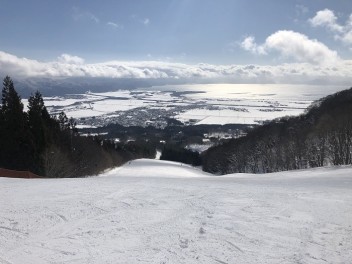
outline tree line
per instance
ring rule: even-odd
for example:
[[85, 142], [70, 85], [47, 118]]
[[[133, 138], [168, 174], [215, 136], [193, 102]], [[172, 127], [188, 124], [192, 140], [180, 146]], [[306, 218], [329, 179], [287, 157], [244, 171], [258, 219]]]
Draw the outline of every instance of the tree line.
[[211, 148], [204, 154], [202, 158], [204, 170], [212, 173], [221, 174], [234, 173], [238, 172], [245, 173], [263, 173], [317, 167], [328, 165], [341, 165], [352, 164], [352, 88], [323, 98], [315, 102], [308, 108], [304, 114], [296, 117], [285, 117], [274, 120], [262, 126], [257, 127], [252, 130], [245, 136]]
[[162, 153], [160, 159], [160, 160], [164, 160], [180, 162], [187, 164], [189, 164], [195, 166], [200, 166], [202, 162], [201, 158], [199, 153], [184, 148], [178, 145], [170, 144], [163, 146]]
[[8, 169], [21, 170], [27, 170], [42, 176], [49, 177], [77, 177], [97, 174], [107, 168], [121, 165], [129, 160], [136, 158], [149, 157], [155, 157], [155, 149], [147, 144], [139, 144], [135, 142], [128, 144], [118, 144], [111, 140], [103, 140], [98, 137], [83, 137], [79, 136], [74, 119], [68, 119], [64, 112], [56, 116], [51, 116], [46, 109], [43, 98], [39, 91], [31, 95], [28, 100], [28, 109], [26, 112], [20, 97], [16, 91], [12, 79], [7, 75], [3, 81], [2, 95], [0, 109], [0, 167]]

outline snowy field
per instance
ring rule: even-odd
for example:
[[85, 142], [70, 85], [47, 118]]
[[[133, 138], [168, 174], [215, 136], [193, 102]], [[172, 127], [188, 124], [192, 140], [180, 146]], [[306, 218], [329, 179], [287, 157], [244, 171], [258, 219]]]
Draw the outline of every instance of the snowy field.
[[[143, 89], [129, 90], [120, 90], [112, 92], [76, 94], [63, 97], [45, 97], [44, 99], [50, 113], [58, 113], [64, 110], [68, 117], [85, 119], [95, 117], [102, 119], [108, 119], [107, 123], [114, 122], [120, 123], [131, 115], [136, 119], [143, 121], [141, 125], [158, 116], [173, 117], [183, 122], [191, 121], [195, 124], [256, 124], [279, 117], [290, 115], [300, 115], [315, 100], [349, 87], [333, 86], [266, 84], [189, 84], [191, 85], [156, 86]], [[146, 111], [151, 113], [150, 117], [142, 118]], [[87, 125], [86, 123], [82, 123], [78, 120], [79, 125]], [[127, 116], [122, 115], [128, 111]], [[24, 100], [25, 106], [28, 101]]]
[[0, 178], [0, 263], [8, 264], [72, 263], [212, 263], [216, 264], [235, 263], [351, 263], [352, 257], [352, 167], [327, 168], [260, 175], [239, 174], [224, 176], [212, 176], [190, 167], [177, 163], [147, 160], [138, 160], [98, 177], [75, 179], [35, 179], [29, 180]]

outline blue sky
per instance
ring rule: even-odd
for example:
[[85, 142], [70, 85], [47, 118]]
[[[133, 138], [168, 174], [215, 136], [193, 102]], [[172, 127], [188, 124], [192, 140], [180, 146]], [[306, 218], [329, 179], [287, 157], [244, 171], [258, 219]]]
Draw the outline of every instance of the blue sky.
[[[181, 63], [187, 65], [196, 65], [203, 63], [214, 65], [245, 65], [274, 66], [286, 64], [303, 63], [325, 65], [343, 61], [345, 65], [352, 57], [352, 2], [348, 0], [292, 0], [288, 1], [278, 0], [119, 0], [86, 1], [50, 0], [0, 0], [1, 11], [0, 22], [0, 66], [12, 69], [24, 58], [35, 62], [48, 63], [90, 64], [94, 65], [110, 61], [156, 61], [166, 63]], [[150, 70], [156, 70], [152, 67], [143, 65]]]

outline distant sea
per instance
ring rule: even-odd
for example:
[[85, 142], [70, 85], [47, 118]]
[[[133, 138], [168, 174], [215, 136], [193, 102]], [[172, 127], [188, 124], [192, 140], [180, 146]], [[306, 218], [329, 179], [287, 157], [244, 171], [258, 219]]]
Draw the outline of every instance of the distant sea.
[[156, 86], [140, 89], [138, 90], [164, 91], [189, 92], [199, 92], [199, 94], [195, 93], [192, 93], [194, 97], [205, 97], [217, 99], [218, 98], [224, 98], [233, 99], [245, 96], [246, 98], [251, 97], [255, 98], [262, 97], [267, 97], [273, 99], [278, 99], [278, 98], [294, 100], [304, 100], [305, 97], [309, 101], [313, 101], [318, 99], [345, 89], [349, 89], [351, 87], [338, 85], [315, 85], [293, 84], [189, 84], [185, 85], [170, 85]]

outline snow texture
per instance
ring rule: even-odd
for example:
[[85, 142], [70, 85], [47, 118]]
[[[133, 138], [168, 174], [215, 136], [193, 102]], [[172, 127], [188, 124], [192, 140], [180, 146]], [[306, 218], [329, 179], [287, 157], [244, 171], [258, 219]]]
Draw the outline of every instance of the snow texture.
[[237, 263], [351, 263], [352, 257], [352, 167], [326, 168], [261, 175], [238, 174], [223, 176], [213, 176], [183, 164], [153, 160], [137, 160], [97, 177], [74, 179], [16, 179], [0, 178], [0, 262], [5, 264], [40, 263], [212, 263]]

